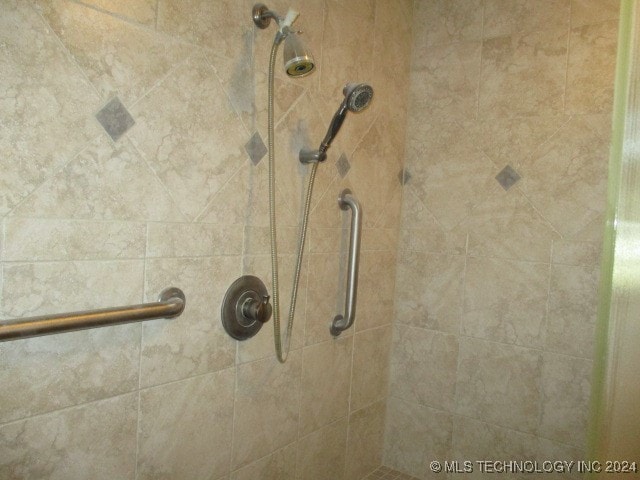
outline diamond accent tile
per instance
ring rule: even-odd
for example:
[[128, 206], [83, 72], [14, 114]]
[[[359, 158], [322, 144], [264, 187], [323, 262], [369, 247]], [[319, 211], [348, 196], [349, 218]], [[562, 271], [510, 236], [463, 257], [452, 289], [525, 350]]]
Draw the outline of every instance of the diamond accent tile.
[[250, 158], [254, 165], [258, 165], [263, 157], [267, 154], [268, 151], [259, 133], [256, 132], [245, 145], [245, 149]]
[[509, 189], [521, 179], [521, 177], [510, 165], [506, 165], [503, 169], [495, 178], [505, 191], [509, 190]]
[[336, 167], [341, 177], [344, 178], [350, 170], [351, 166], [345, 153], [344, 154], [343, 152], [336, 163]]
[[98, 121], [113, 140], [116, 141], [128, 130], [136, 123], [128, 111], [117, 97], [115, 97], [104, 106], [96, 115]]
[[412, 177], [410, 173], [407, 169], [401, 169], [398, 174], [398, 178], [400, 185], [404, 185], [408, 183]]

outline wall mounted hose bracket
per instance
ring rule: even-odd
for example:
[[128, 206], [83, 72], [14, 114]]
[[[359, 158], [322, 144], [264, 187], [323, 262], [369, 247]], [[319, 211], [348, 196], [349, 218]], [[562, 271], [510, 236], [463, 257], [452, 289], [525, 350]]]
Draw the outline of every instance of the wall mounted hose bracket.
[[348, 272], [345, 306], [345, 315], [337, 315], [334, 319], [330, 328], [331, 335], [336, 337], [352, 326], [355, 320], [358, 280], [359, 258], [362, 221], [362, 214], [361, 207], [358, 201], [351, 193], [350, 189], [345, 189], [341, 193], [338, 199], [339, 206], [343, 210], [351, 209], [352, 213], [349, 249]]
[[254, 336], [270, 318], [272, 313], [272, 308], [269, 302], [270, 297], [264, 284], [259, 278], [249, 275], [245, 275], [234, 281], [228, 289], [223, 300], [221, 310], [221, 321], [226, 332], [233, 338], [237, 340], [245, 340]]

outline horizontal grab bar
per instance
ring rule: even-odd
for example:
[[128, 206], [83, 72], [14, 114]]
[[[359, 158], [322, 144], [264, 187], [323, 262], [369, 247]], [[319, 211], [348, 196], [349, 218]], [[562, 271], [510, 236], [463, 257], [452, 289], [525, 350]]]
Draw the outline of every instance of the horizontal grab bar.
[[362, 221], [360, 204], [348, 188], [341, 192], [338, 201], [339, 205], [342, 210], [346, 210], [350, 208], [352, 211], [348, 267], [347, 290], [345, 304], [345, 315], [337, 315], [334, 319], [330, 328], [331, 334], [335, 337], [339, 336], [342, 331], [346, 330], [352, 326], [355, 320], [358, 280], [359, 259], [361, 232]]
[[184, 293], [178, 288], [172, 287], [164, 290], [160, 295], [159, 302], [135, 305], [51, 315], [31, 317], [13, 320], [0, 321], [0, 341], [12, 340], [99, 327], [122, 324], [161, 318], [174, 318], [180, 315], [184, 310], [186, 301]]

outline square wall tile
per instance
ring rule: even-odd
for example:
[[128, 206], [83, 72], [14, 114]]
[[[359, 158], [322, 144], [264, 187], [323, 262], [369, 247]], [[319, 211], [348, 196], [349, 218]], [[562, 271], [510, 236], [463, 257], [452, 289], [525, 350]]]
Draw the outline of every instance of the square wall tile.
[[349, 410], [349, 400], [353, 343], [353, 336], [344, 338], [340, 338], [304, 348], [301, 390], [300, 423], [299, 435], [304, 436], [330, 423], [346, 416]]
[[464, 309], [461, 332], [468, 336], [529, 347], [543, 347], [545, 338], [545, 325], [549, 278], [549, 265], [542, 263], [519, 262], [499, 259], [468, 257], [465, 276]]
[[458, 357], [458, 336], [450, 335], [419, 328], [397, 325], [394, 330], [393, 351], [391, 363], [390, 394], [409, 402], [425, 405], [447, 411], [453, 411]]
[[430, 472], [428, 463], [434, 460], [443, 461], [451, 458], [452, 452], [452, 438], [453, 418], [451, 414], [424, 406], [390, 397], [388, 401], [385, 437], [385, 452], [383, 464], [421, 479], [436, 480], [442, 475]]
[[567, 28], [559, 28], [495, 37], [484, 41], [482, 49], [482, 68], [479, 105], [480, 117], [513, 117], [560, 113], [562, 110], [566, 72], [567, 50]]
[[228, 473], [233, 425], [232, 417], [235, 383], [235, 369], [226, 370], [144, 390], [140, 394], [139, 447], [137, 477], [141, 479], [174, 478], [217, 478]]
[[138, 394], [132, 393], [12, 423], [0, 426], [0, 478], [44, 478], [72, 480], [81, 480], [89, 478], [97, 480], [134, 479], [135, 475]]
[[591, 360], [576, 358], [545, 352], [542, 379], [542, 409], [539, 430], [539, 436], [581, 448], [585, 448], [589, 417], [589, 403], [591, 391], [591, 377], [593, 364]]
[[302, 361], [301, 350], [291, 352], [286, 363], [281, 365], [274, 357], [237, 366], [237, 382], [235, 399], [233, 445], [232, 456], [232, 471], [257, 460], [293, 442], [297, 437], [300, 403], [300, 385]]
[[456, 396], [456, 413], [476, 419], [528, 433], [536, 433], [540, 409], [541, 381], [543, 361], [541, 351], [462, 337], [460, 341], [460, 354], [457, 379]]

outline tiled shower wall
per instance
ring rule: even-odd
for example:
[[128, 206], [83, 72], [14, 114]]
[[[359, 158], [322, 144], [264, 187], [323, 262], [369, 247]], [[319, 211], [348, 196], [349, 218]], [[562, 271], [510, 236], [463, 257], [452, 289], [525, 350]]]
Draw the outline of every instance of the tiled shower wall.
[[587, 424], [600, 250], [602, 240], [619, 2], [612, 0], [416, 0], [414, 7], [414, 30], [406, 156], [407, 182], [405, 186], [396, 288], [396, 309], [384, 464], [421, 478], [443, 478], [429, 471], [431, 460], [560, 460], [583, 459]]
[[[242, 273], [258, 275], [270, 286], [267, 192], [266, 125], [267, 58], [276, 27], [256, 32], [250, 17], [252, 2], [231, 0], [36, 0], [0, 0], [0, 125], [1, 318], [9, 318], [154, 301], [166, 286], [182, 287], [188, 303], [180, 318], [0, 343], [0, 477], [4, 479], [334, 479], [359, 480], [381, 464], [396, 260], [411, 39], [411, 3], [405, 0], [293, 1], [301, 16], [299, 25], [319, 67], [314, 75], [293, 81], [284, 78], [279, 57], [276, 84], [277, 195], [283, 306], [286, 313], [307, 170], [296, 161], [299, 147], [317, 147], [342, 96], [341, 87], [348, 81], [369, 81], [377, 92], [372, 106], [360, 115], [350, 114], [317, 178], [291, 352], [286, 365], [274, 360], [271, 322], [253, 339], [240, 344], [224, 334], [219, 319], [219, 305], [228, 286]], [[357, 326], [334, 342], [327, 331], [330, 321], [343, 307], [349, 214], [338, 209], [337, 196], [347, 186], [364, 204], [364, 229]], [[289, 4], [276, 0], [268, 6], [284, 14]], [[112, 135], [95, 118], [99, 111]]]

